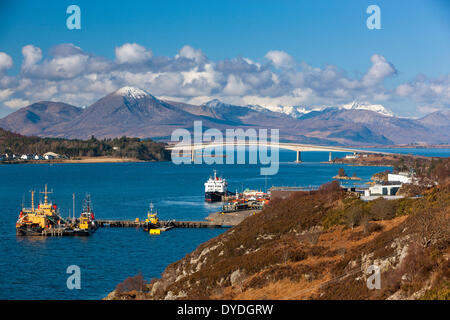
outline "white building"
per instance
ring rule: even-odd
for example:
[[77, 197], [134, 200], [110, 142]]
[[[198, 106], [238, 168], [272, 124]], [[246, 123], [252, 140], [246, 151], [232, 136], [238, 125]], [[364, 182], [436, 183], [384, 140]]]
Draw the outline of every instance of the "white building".
[[389, 173], [388, 176], [388, 182], [396, 182], [407, 183], [409, 184], [413, 182], [412, 177], [409, 173], [405, 172], [401, 172], [397, 174], [393, 174]]
[[34, 159], [37, 160], [41, 160], [44, 158], [42, 156], [37, 154], [37, 155], [34, 156]]
[[48, 152], [43, 155], [45, 159], [51, 159], [60, 158], [60, 155], [53, 152]]
[[391, 199], [402, 198], [402, 196], [396, 196], [397, 191], [401, 188], [402, 184], [403, 183], [397, 182], [387, 182], [389, 183], [384, 183], [382, 184], [378, 183], [372, 186], [368, 189], [364, 191], [364, 196], [360, 198], [363, 200], [373, 200], [380, 197], [383, 197], [387, 199]]
[[24, 154], [19, 158], [23, 160], [27, 160], [31, 159], [30, 155]]
[[344, 157], [347, 159], [355, 159], [359, 157], [356, 153], [352, 153], [354, 154], [348, 154]]

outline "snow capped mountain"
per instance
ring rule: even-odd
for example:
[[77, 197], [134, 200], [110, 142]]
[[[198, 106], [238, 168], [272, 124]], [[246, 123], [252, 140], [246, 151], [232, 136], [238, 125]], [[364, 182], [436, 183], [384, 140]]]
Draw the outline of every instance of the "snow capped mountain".
[[322, 111], [326, 110], [330, 108], [335, 108], [341, 110], [366, 110], [375, 112], [385, 116], [393, 117], [395, 115], [389, 110], [381, 105], [369, 104], [367, 103], [363, 104], [355, 102], [351, 102], [353, 103], [346, 104], [336, 107], [315, 107], [293, 106], [279, 106], [265, 107], [272, 111], [286, 114], [294, 118], [300, 118], [305, 115], [311, 112], [316, 111]]
[[340, 107], [341, 109], [354, 110], [367, 110], [371, 111], [376, 112], [383, 115], [393, 117], [394, 113], [383, 106], [378, 104], [368, 104], [366, 103], [364, 104], [354, 101], [351, 103], [343, 105]]
[[[353, 102], [336, 107], [317, 107], [295, 106], [272, 106], [248, 105], [242, 106], [259, 112], [263, 112], [268, 110], [273, 112], [282, 113], [294, 118], [300, 118], [306, 114], [315, 111], [323, 111], [330, 108], [336, 108], [340, 110], [365, 110], [372, 111], [385, 116], [393, 117], [394, 113], [383, 106], [378, 104], [360, 103], [353, 101]], [[224, 108], [229, 107], [234, 105], [225, 103], [217, 99], [213, 99], [203, 104], [203, 106], [213, 109]]]
[[121, 88], [114, 92], [114, 94], [123, 96], [124, 97], [128, 99], [132, 99], [136, 100], [141, 99], [147, 97], [152, 97], [153, 99], [153, 96], [144, 90], [143, 90], [139, 88], [128, 86], [126, 86]]

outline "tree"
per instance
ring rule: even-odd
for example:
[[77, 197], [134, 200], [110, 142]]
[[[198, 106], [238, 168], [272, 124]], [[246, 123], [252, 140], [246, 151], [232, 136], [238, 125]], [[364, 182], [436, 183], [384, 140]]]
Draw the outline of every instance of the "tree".
[[338, 176], [347, 176], [347, 174], [346, 174], [344, 169], [343, 168], [339, 168], [338, 172]]

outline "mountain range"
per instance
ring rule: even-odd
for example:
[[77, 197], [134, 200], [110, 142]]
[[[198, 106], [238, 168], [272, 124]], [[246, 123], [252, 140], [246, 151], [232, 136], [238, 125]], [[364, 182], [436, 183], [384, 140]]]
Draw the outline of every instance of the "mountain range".
[[200, 105], [196, 105], [160, 99], [141, 89], [133, 87], [124, 87], [98, 100], [89, 107], [81, 108], [60, 102], [41, 101], [22, 108], [0, 120], [0, 128], [26, 135], [33, 135], [49, 137], [80, 138], [87, 138], [93, 135], [98, 138], [125, 136], [170, 140], [171, 133], [178, 128], [184, 128], [192, 130], [194, 121], [202, 119], [203, 129], [216, 128], [222, 130], [229, 128], [278, 128], [280, 132], [280, 140], [316, 144], [339, 145], [376, 145], [421, 143], [438, 144], [450, 142], [450, 111], [437, 111], [419, 119], [400, 118], [393, 115], [390, 111], [379, 105], [362, 105], [355, 103], [340, 107], [332, 107], [317, 109], [310, 109], [302, 107], [283, 107], [270, 109], [254, 105], [240, 106], [224, 103], [216, 99]]

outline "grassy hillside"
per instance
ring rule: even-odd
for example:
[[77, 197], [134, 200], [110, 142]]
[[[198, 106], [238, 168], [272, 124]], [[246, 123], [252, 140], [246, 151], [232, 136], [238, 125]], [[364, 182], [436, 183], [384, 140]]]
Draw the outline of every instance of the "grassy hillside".
[[47, 152], [52, 152], [69, 157], [91, 157], [106, 156], [126, 158], [133, 158], [141, 160], [158, 160], [156, 161], [170, 160], [170, 154], [165, 149], [163, 143], [158, 143], [151, 140], [144, 140], [137, 138], [129, 138], [125, 137], [119, 138], [98, 140], [94, 137], [88, 140], [49, 138], [43, 138], [32, 136], [25, 136], [7, 131], [0, 128], [0, 154], [8, 153], [21, 154], [43, 154]]

